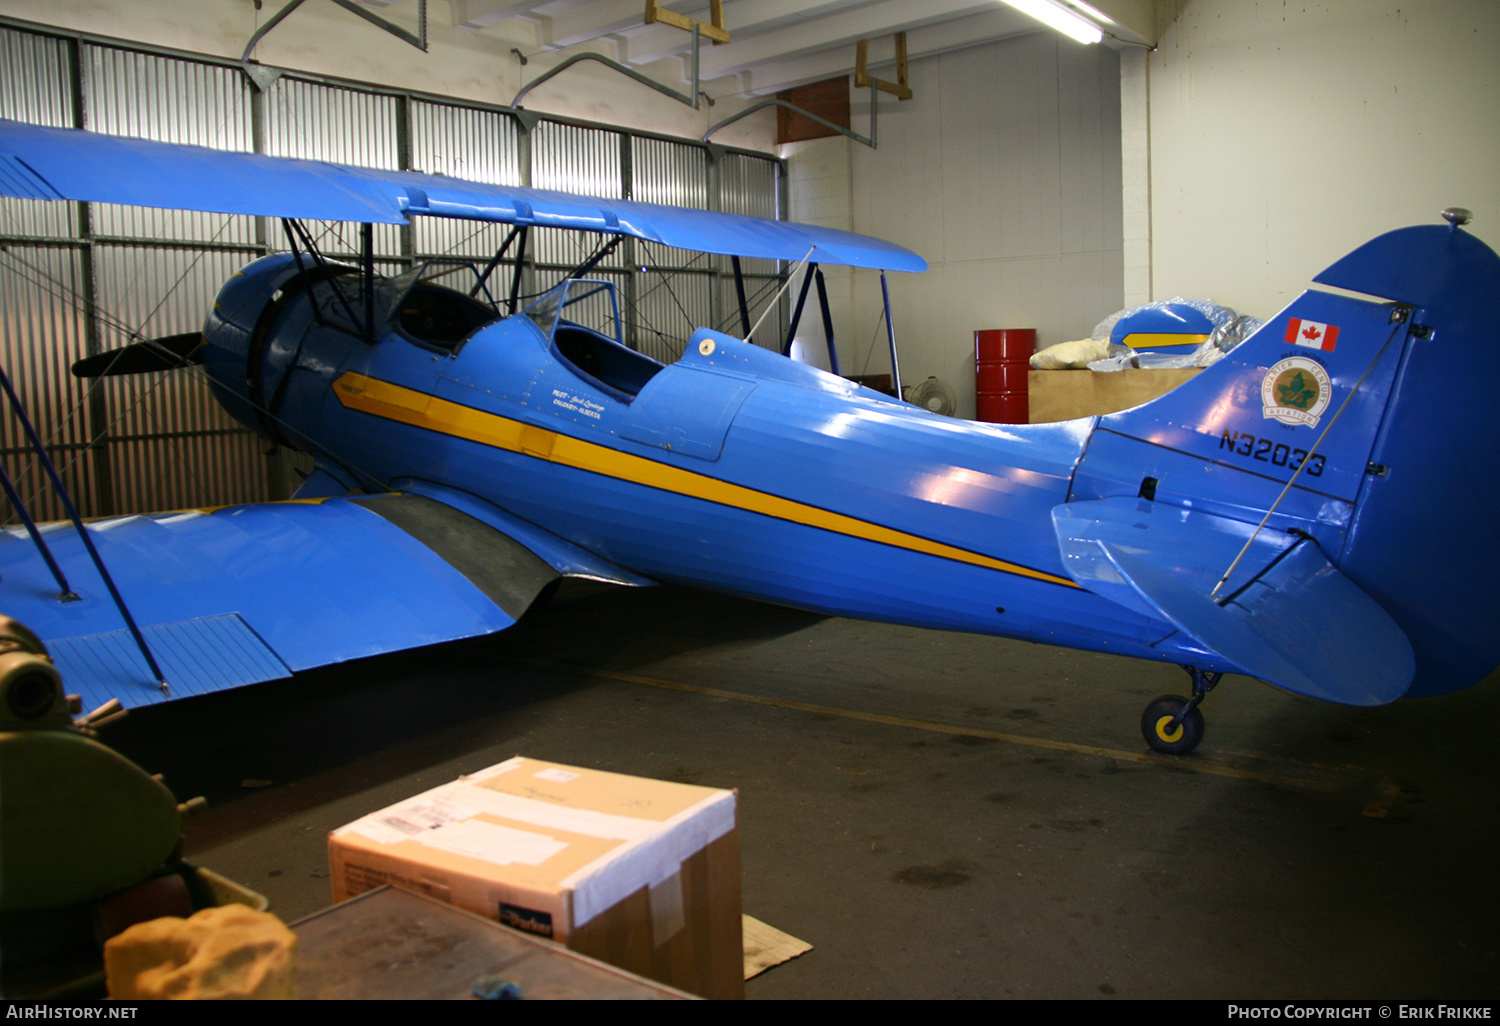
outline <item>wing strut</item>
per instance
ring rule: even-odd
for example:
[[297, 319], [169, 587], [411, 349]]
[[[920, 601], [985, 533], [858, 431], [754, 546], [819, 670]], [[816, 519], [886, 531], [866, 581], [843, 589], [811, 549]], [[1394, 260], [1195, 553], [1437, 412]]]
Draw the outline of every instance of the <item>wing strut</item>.
[[569, 279], [580, 279], [606, 258], [610, 256], [618, 246], [621, 240], [618, 235], [612, 238], [593, 255], [569, 275]]
[[738, 305], [745, 340], [750, 341], [749, 337], [752, 333], [752, 325], [749, 315], [741, 262], [739, 257], [731, 255], [731, 262], [735, 281]]
[[[304, 247], [317, 268], [323, 271], [335, 297], [343, 307], [351, 325], [360, 325], [361, 321], [350, 305], [349, 298], [309, 233], [299, 219], [283, 217], [282, 221], [293, 255], [301, 272], [305, 272], [302, 255], [297, 246], [297, 239], [301, 239]], [[363, 230], [370, 238], [369, 253], [366, 260], [368, 277], [373, 281], [373, 225], [366, 224]], [[370, 320], [363, 325], [367, 341], [374, 342], [373, 305], [367, 301], [367, 306], [370, 310]], [[307, 294], [313, 309], [316, 322], [321, 326], [324, 322], [312, 289], [308, 289]]]
[[804, 278], [788, 329], [783, 349], [783, 355], [790, 356], [792, 344], [795, 338], [809, 290], [819, 266], [816, 262], [809, 262], [804, 271]]
[[361, 226], [361, 273], [366, 327], [369, 341], [373, 344], [375, 340], [375, 313], [374, 304], [375, 282], [375, 266], [373, 224], [365, 221]]
[[886, 273], [882, 270], [881, 275], [881, 282], [885, 321], [888, 338], [892, 371], [892, 388], [894, 395], [898, 400], [902, 398], [902, 393], [897, 348], [893, 324], [891, 316], [890, 299]]
[[516, 313], [518, 307], [529, 233], [529, 226], [521, 226], [519, 239], [512, 278], [508, 309], [510, 314]]
[[[502, 243], [485, 267], [479, 274], [475, 285], [470, 291], [469, 295], [476, 298], [481, 290], [485, 290], [488, 295], [487, 283], [490, 276], [495, 270], [516, 237], [526, 230], [521, 226], [512, 226]], [[519, 255], [517, 264], [519, 268]]]
[[[127, 607], [82, 521], [6, 373], [0, 368], [0, 386], [8, 398], [12, 408], [67, 514], [73, 524], [133, 638], [164, 695], [170, 694], [168, 683]], [[41, 541], [8, 481], [5, 489], [28, 526], [33, 538]], [[72, 594], [46, 547], [42, 545], [42, 553], [64, 589], [63, 600]]]
[[60, 590], [58, 596], [60, 602], [76, 601], [79, 597], [72, 589], [63, 571], [55, 559], [25, 506], [23, 500], [15, 488], [8, 474], [0, 467], [0, 484], [36, 547], [43, 558]]
[[818, 295], [826, 337], [831, 371], [836, 375], [840, 375], [833, 322], [826, 288], [825, 277], [820, 267], [814, 271], [818, 291]]

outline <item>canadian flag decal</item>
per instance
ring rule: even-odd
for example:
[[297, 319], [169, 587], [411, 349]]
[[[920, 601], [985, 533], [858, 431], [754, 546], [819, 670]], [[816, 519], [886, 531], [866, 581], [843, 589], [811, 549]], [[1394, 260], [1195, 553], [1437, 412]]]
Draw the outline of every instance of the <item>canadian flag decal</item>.
[[1334, 351], [1339, 331], [1337, 326], [1295, 318], [1290, 318], [1286, 332], [1285, 343], [1326, 351]]

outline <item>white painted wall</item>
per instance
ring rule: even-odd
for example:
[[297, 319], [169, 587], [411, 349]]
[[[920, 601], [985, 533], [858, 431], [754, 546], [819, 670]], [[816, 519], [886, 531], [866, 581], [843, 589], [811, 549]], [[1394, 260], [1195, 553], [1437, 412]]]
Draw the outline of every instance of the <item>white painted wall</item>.
[[1123, 308], [1131, 308], [1152, 301], [1151, 197], [1148, 51], [1140, 48], [1126, 48], [1120, 55], [1121, 153], [1123, 245]]
[[[560, 62], [552, 53], [536, 54], [536, 28], [526, 21], [508, 20], [475, 32], [454, 27], [450, 3], [428, 3], [428, 52], [415, 47], [329, 2], [304, 3], [259, 42], [252, 59], [274, 67], [447, 96], [493, 105], [508, 105], [522, 87]], [[239, 59], [252, 36], [286, 6], [285, 0], [263, 0], [259, 10], [253, 0], [0, 0], [0, 15], [37, 24], [201, 54]], [[681, 137], [698, 138], [714, 123], [751, 104], [732, 95], [695, 110], [596, 63], [584, 61], [527, 95], [522, 106], [535, 111]], [[775, 146], [775, 111], [767, 109], [717, 132], [712, 141], [770, 152]], [[403, 0], [372, 13], [416, 35], [418, 5], [415, 0]], [[524, 68], [511, 51], [512, 46], [531, 56]], [[685, 94], [686, 81], [662, 83]]]
[[[1042, 32], [911, 62], [913, 100], [900, 103], [882, 96], [877, 149], [838, 141], [849, 159], [850, 228], [907, 245], [932, 265], [921, 275], [892, 274], [890, 285], [903, 382], [909, 385], [934, 374], [955, 387], [961, 417], [974, 415], [973, 332], [981, 328], [1036, 327], [1041, 345], [1087, 336], [1098, 321], [1121, 307], [1122, 285], [1119, 58], [1111, 49], [1083, 46], [1054, 33]], [[854, 273], [853, 314], [838, 330], [843, 373], [884, 373], [889, 367], [876, 273]], [[793, 218], [800, 218], [799, 186], [808, 166], [799, 150], [788, 150], [793, 189]], [[819, 151], [820, 178], [835, 178], [825, 151]], [[810, 349], [821, 343], [821, 332], [813, 328]], [[856, 130], [866, 134], [868, 125], [856, 115]]]
[[1440, 209], [1457, 204], [1474, 210], [1473, 232], [1492, 246], [1500, 246], [1500, 2], [1490, 0], [1163, 0], [1159, 49], [1149, 58], [1152, 287], [1155, 297], [1202, 296], [1266, 317], [1305, 289], [1311, 277], [1353, 247], [1384, 231], [1411, 224], [1439, 222]]
[[[861, 146], [843, 135], [782, 145], [780, 155], [788, 160], [788, 219], [846, 231], [856, 231], [852, 174], [852, 148]], [[850, 345], [854, 323], [854, 270], [844, 267], [823, 267], [830, 311], [841, 361], [840, 371], [845, 374], [862, 374], [860, 367], [844, 365], [856, 355]], [[794, 358], [825, 369], [831, 369], [815, 284], [808, 294], [793, 349]], [[803, 273], [797, 272], [788, 290], [794, 307], [803, 285]], [[869, 371], [882, 374], [889, 368], [884, 364]]]

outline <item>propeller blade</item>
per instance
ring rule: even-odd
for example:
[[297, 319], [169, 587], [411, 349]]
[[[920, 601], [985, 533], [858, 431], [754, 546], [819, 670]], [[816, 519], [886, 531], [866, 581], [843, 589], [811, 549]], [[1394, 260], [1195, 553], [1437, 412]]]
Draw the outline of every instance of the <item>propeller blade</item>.
[[88, 378], [170, 370], [202, 362], [201, 349], [205, 342], [202, 332], [192, 332], [133, 343], [129, 345], [79, 360], [72, 365], [72, 373], [79, 378]]

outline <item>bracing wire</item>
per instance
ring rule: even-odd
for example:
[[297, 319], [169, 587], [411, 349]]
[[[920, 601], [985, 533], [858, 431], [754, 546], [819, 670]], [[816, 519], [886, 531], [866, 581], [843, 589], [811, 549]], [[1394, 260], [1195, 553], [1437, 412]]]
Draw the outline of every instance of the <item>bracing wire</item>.
[[[72, 453], [59, 469], [59, 473], [67, 473], [85, 456], [99, 446], [116, 426], [143, 406], [153, 428], [162, 429], [161, 423], [146, 403], [150, 396], [168, 380], [168, 371], [157, 375], [148, 387], [135, 390], [130, 402]], [[41, 268], [17, 257], [7, 249], [2, 249], [5, 255], [34, 273], [30, 276], [22, 273], [18, 276], [82, 314], [87, 314], [86, 306], [74, 290]], [[52, 428], [50, 433], [43, 441], [44, 447], [52, 447], [59, 433], [76, 418], [79, 412], [99, 388], [106, 387], [108, 376], [102, 375], [87, 385], [82, 396]], [[103, 311], [95, 310], [101, 325], [112, 328], [130, 339], [146, 341], [139, 332]], [[172, 455], [181, 464], [197, 487], [202, 488], [202, 483], [178, 447], [171, 444]], [[17, 477], [19, 481], [32, 473], [38, 458], [34, 456]], [[22, 498], [29, 506], [45, 488], [39, 485]]]
[[1395, 324], [1392, 330], [1375, 355], [1309, 450], [1308, 457], [1299, 465], [1232, 562], [1209, 594], [1210, 599], [1216, 597], [1297, 480], [1303, 468], [1310, 464], [1324, 441], [1370, 373], [1380, 361], [1386, 350], [1405, 322], [1404, 314]]

